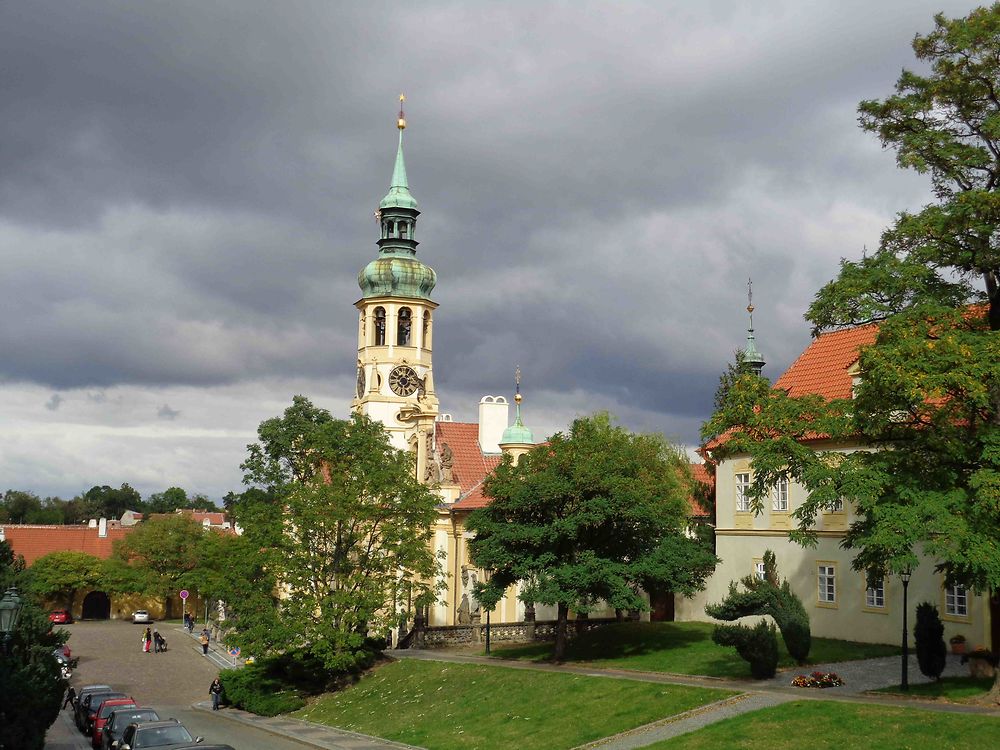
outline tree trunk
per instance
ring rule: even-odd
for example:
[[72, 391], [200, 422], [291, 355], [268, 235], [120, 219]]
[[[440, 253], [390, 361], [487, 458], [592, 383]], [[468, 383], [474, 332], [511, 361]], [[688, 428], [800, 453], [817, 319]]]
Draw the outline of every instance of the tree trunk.
[[560, 603], [558, 609], [555, 647], [553, 657], [554, 661], [560, 663], [564, 661], [566, 648], [568, 615], [569, 609], [567, 605]]
[[1000, 664], [995, 669], [995, 678], [993, 686], [988, 695], [988, 700], [995, 704], [1000, 704]]

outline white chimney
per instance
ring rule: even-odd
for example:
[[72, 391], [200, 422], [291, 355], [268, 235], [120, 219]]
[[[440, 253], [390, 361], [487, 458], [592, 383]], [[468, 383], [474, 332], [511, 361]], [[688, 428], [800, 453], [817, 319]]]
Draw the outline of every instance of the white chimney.
[[95, 519], [89, 519], [88, 524], [88, 528], [97, 528], [97, 520]]
[[479, 442], [481, 450], [485, 453], [501, 453], [499, 442], [508, 425], [508, 415], [509, 405], [505, 397], [487, 395], [482, 398], [479, 404]]
[[107, 518], [103, 517], [99, 519], [98, 530], [98, 537], [103, 538], [107, 536]]

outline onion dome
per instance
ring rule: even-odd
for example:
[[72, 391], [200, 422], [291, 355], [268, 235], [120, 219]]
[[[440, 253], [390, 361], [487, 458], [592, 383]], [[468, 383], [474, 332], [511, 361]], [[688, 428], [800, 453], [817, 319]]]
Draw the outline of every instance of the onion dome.
[[520, 407], [522, 400], [522, 396], [519, 389], [520, 383], [520, 371], [518, 367], [515, 374], [516, 390], [515, 396], [516, 412], [515, 422], [505, 430], [499, 442], [500, 446], [518, 444], [534, 444], [535, 442], [532, 431], [524, 425], [521, 418]]
[[358, 282], [364, 298], [386, 296], [392, 296], [429, 299], [436, 283], [436, 274], [434, 270], [413, 256], [393, 253], [383, 255], [372, 261], [359, 273]]

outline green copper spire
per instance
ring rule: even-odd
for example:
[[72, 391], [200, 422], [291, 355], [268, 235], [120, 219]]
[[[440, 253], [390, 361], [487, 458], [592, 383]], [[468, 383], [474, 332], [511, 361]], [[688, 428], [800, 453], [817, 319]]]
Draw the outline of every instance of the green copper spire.
[[380, 209], [393, 208], [400, 208], [417, 209], [417, 203], [409, 191], [403, 151], [403, 132], [407, 126], [402, 105], [405, 100], [405, 96], [400, 94], [400, 109], [397, 121], [397, 127], [399, 131], [399, 139], [397, 153], [389, 192], [380, 203]]
[[415, 238], [416, 220], [419, 214], [416, 202], [409, 191], [402, 146], [402, 131], [407, 127], [402, 105], [405, 97], [400, 94], [400, 108], [397, 124], [399, 131], [399, 143], [389, 193], [383, 198], [375, 215], [380, 228], [379, 257], [371, 262], [359, 273], [358, 282], [364, 298], [391, 296], [428, 299], [436, 284], [436, 273], [416, 257], [417, 242]]
[[515, 395], [516, 413], [515, 422], [505, 430], [499, 442], [501, 446], [508, 444], [534, 444], [533, 434], [529, 428], [525, 427], [521, 419], [520, 406], [522, 401], [522, 397], [520, 393], [520, 379], [521, 375], [519, 367], [515, 371], [515, 379], [516, 391]]
[[748, 302], [747, 311], [749, 315], [749, 324], [746, 348], [743, 353], [744, 355], [744, 363], [755, 375], [760, 376], [763, 368], [766, 363], [763, 356], [756, 347], [753, 324], [752, 315], [755, 308], [752, 303], [752, 279], [748, 279]]

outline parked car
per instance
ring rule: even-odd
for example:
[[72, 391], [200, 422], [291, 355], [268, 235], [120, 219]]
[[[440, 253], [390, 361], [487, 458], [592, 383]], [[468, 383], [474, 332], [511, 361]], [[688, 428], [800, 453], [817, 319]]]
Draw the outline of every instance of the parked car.
[[89, 736], [91, 732], [97, 709], [101, 703], [105, 700], [113, 698], [124, 698], [128, 697], [123, 693], [115, 691], [106, 691], [102, 692], [91, 692], [84, 698], [78, 707], [76, 712], [77, 720], [77, 725], [81, 732]]
[[175, 745], [170, 745], [167, 750], [236, 750], [231, 745], [212, 743], [206, 744], [197, 742], [193, 744]]
[[80, 688], [73, 703], [74, 717], [78, 708], [84, 699], [89, 693], [105, 691], [111, 691], [112, 689], [111, 685], [101, 684], [91, 684]]
[[91, 733], [91, 743], [93, 748], [100, 748], [102, 744], [103, 730], [109, 716], [115, 709], [129, 707], [137, 707], [135, 701], [131, 698], [117, 698], [103, 701], [97, 709]]
[[74, 620], [71, 613], [67, 610], [64, 609], [60, 610], [54, 610], [50, 612], [49, 617], [50, 622], [57, 624], [72, 624]]
[[116, 750], [142, 750], [146, 748], [159, 748], [166, 750], [174, 747], [200, 743], [202, 738], [193, 738], [186, 728], [175, 720], [129, 724], [118, 743]]
[[156, 710], [148, 707], [132, 707], [134, 708], [115, 709], [110, 713], [104, 726], [101, 741], [103, 750], [109, 750], [116, 749], [121, 736], [125, 729], [131, 724], [159, 721], [160, 717]]
[[135, 610], [132, 615], [132, 620], [133, 624], [151, 624], [153, 621], [147, 610]]

